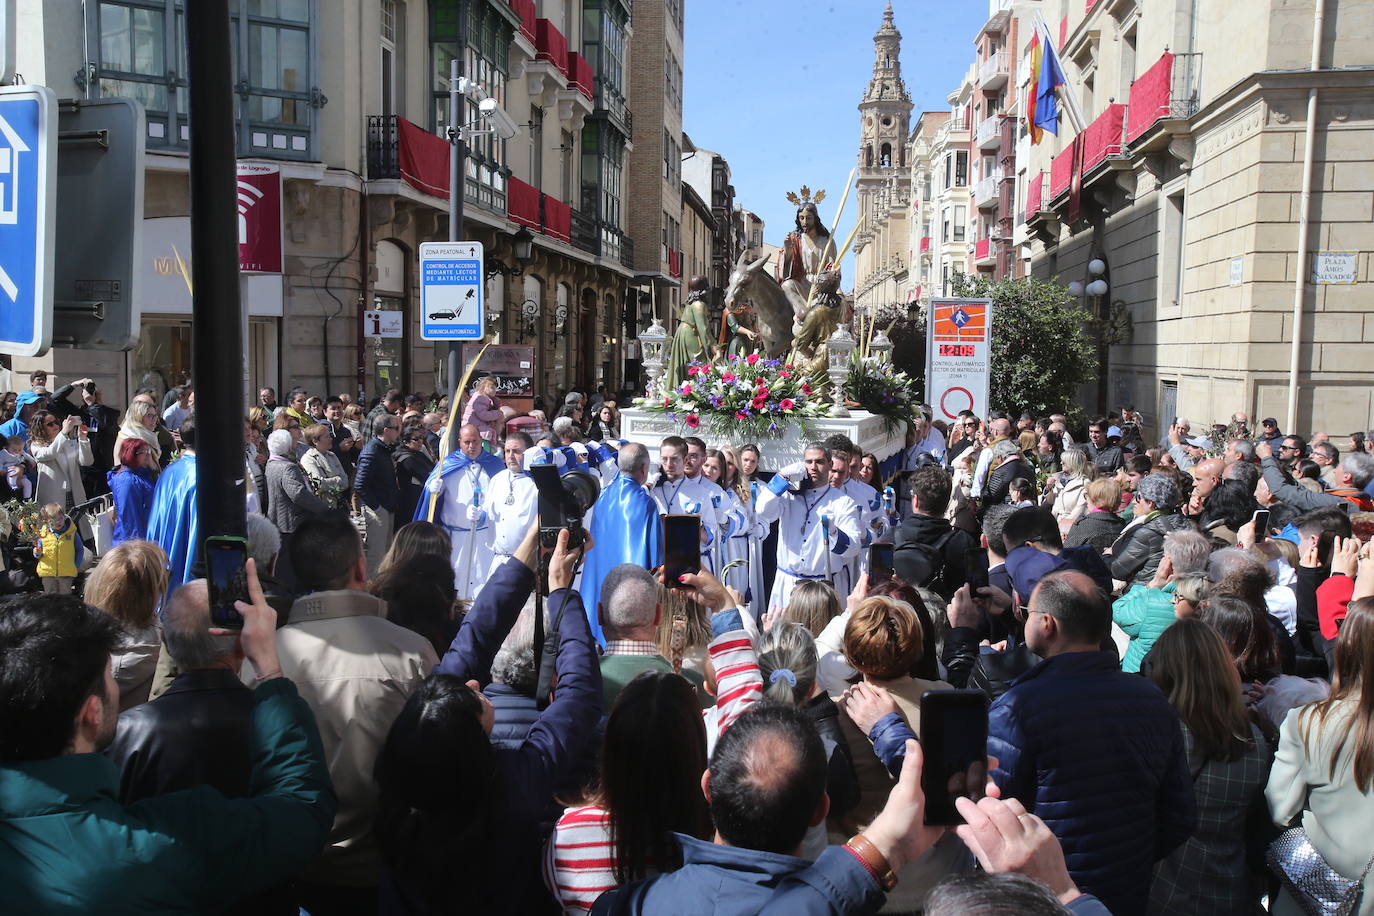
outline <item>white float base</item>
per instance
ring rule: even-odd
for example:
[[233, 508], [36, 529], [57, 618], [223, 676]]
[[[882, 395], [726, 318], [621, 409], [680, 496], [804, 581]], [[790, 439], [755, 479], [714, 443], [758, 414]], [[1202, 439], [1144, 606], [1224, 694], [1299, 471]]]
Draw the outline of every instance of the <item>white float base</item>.
[[[805, 448], [811, 441], [823, 440], [828, 436], [838, 433], [844, 434], [859, 447], [883, 460], [905, 446], [902, 432], [890, 437], [885, 431], [882, 418], [861, 410], [851, 409], [851, 416], [846, 418], [818, 418], [811, 421], [813, 436], [802, 440], [797, 424], [789, 421], [781, 438], [756, 440], [760, 450], [760, 466], [766, 470], [777, 470], [802, 459]], [[745, 442], [722, 442], [711, 436], [705, 429], [692, 430], [681, 420], [670, 420], [667, 414], [631, 408], [621, 411], [621, 437], [646, 446], [655, 464], [661, 439], [673, 435], [682, 436], [697, 435], [714, 448], [723, 445], [744, 446]]]

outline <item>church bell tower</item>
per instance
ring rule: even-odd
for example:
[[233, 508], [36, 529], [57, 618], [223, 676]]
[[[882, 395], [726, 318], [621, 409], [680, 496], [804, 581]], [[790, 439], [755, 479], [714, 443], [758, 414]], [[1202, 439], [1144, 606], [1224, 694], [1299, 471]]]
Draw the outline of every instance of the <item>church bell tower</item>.
[[[886, 7], [880, 27], [874, 36], [874, 60], [872, 77], [858, 106], [860, 114], [861, 140], [858, 156], [857, 193], [861, 216], [871, 223], [881, 218], [891, 206], [905, 206], [905, 195], [897, 196], [898, 189], [908, 187], [910, 176], [907, 149], [912, 104], [901, 75], [900, 54], [901, 34], [895, 26], [891, 2]], [[869, 241], [869, 233], [860, 231], [863, 242]]]

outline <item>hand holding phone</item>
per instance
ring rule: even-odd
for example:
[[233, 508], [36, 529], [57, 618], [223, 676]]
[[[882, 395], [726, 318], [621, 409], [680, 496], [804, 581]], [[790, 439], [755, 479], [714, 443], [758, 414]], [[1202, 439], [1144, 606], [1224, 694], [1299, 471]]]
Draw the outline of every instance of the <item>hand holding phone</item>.
[[926, 804], [924, 818], [927, 825], [956, 825], [965, 822], [955, 805], [955, 799], [962, 797], [976, 801], [984, 797], [987, 780], [988, 697], [978, 690], [939, 690], [924, 692], [921, 700], [920, 739], [925, 758], [921, 782]]
[[1266, 509], [1258, 509], [1253, 513], [1252, 520], [1254, 543], [1258, 544], [1266, 540], [1269, 526], [1270, 510]]
[[979, 590], [989, 587], [988, 562], [986, 552], [981, 548], [967, 548], [964, 555], [964, 564], [966, 579], [973, 597], [979, 597]]
[[869, 574], [872, 581], [878, 582], [885, 581], [892, 578], [894, 574], [894, 544], [887, 542], [878, 542], [869, 547]]
[[245, 538], [218, 535], [206, 537], [204, 549], [211, 622], [214, 627], [237, 630], [244, 628], [244, 619], [236, 605], [250, 600], [246, 567], [248, 556], [248, 546]]
[[683, 575], [700, 572], [701, 567], [701, 523], [699, 515], [685, 514], [674, 514], [662, 516], [662, 550], [665, 584], [671, 588]]

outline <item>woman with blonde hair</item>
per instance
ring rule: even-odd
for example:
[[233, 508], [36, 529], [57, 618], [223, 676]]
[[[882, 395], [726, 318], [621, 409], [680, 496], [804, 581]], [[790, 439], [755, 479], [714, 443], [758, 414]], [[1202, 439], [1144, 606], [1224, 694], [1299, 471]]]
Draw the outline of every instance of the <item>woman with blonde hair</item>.
[[137, 438], [147, 443], [153, 449], [153, 453], [160, 463], [163, 451], [155, 430], [159, 417], [157, 410], [152, 404], [140, 399], [136, 399], [129, 404], [117, 434], [114, 448], [117, 455], [121, 443], [127, 438]]
[[1093, 477], [1094, 466], [1084, 450], [1077, 448], [1064, 449], [1060, 457], [1063, 473], [1049, 477], [1043, 502], [1050, 509], [1060, 527], [1061, 535], [1066, 534], [1076, 521], [1087, 513], [1089, 506], [1086, 490]]
[[788, 604], [783, 615], [783, 620], [799, 624], [803, 627], [814, 637], [819, 636], [830, 622], [840, 614], [840, 604], [837, 594], [832, 586], [826, 582], [808, 580], [798, 582], [790, 595]]
[[1122, 486], [1115, 477], [1100, 477], [1090, 481], [1085, 489], [1086, 510], [1073, 522], [1064, 539], [1064, 547], [1090, 545], [1101, 553], [1110, 548], [1125, 527], [1125, 522], [1117, 513], [1122, 497]]
[[[1273, 822], [1281, 828], [1299, 825], [1315, 853], [1343, 879], [1364, 879], [1359, 916], [1374, 914], [1374, 898], [1368, 878], [1374, 855], [1374, 835], [1368, 827], [1374, 822], [1374, 679], [1366, 679], [1374, 670], [1374, 597], [1361, 597], [1350, 602], [1334, 646], [1331, 694], [1325, 699], [1292, 712], [1282, 721], [1278, 750], [1265, 792]], [[1272, 912], [1278, 916], [1305, 912], [1284, 886], [1273, 901]]]
[[[757, 446], [742, 446], [721, 446], [720, 452], [725, 458], [726, 477], [746, 516], [746, 528], [734, 536], [744, 538], [739, 542], [747, 546], [747, 567], [744, 578], [747, 585], [746, 595], [750, 600], [752, 609], [757, 616], [768, 610], [764, 606], [768, 593], [765, 583], [763, 542], [769, 536], [769, 526], [759, 521], [755, 511], [758, 480], [745, 475], [745, 466], [753, 467], [756, 475], [759, 456]], [[749, 464], [745, 460], [745, 451], [749, 451]]]
[[1247, 713], [1238, 677], [1223, 639], [1208, 625], [1195, 619], [1181, 619], [1161, 634], [1154, 645], [1149, 677], [1163, 691], [1181, 722], [1198, 815], [1197, 827], [1190, 838], [1156, 865], [1148, 909], [1152, 914], [1257, 913], [1261, 888], [1252, 886], [1246, 860], [1247, 814], [1260, 798], [1269, 775], [1272, 754], [1260, 730]]
[[349, 488], [349, 482], [339, 458], [332, 450], [333, 440], [330, 426], [323, 424], [312, 424], [303, 431], [303, 439], [310, 448], [300, 459], [300, 466], [309, 481], [314, 492], [332, 509], [343, 504], [345, 494]]
[[156, 612], [168, 584], [168, 558], [159, 544], [144, 540], [128, 540], [109, 550], [88, 577], [84, 597], [87, 604], [108, 614], [122, 624], [126, 635], [119, 649], [111, 655], [114, 678], [120, 690], [120, 710], [126, 710], [148, 700], [161, 649], [161, 632]]

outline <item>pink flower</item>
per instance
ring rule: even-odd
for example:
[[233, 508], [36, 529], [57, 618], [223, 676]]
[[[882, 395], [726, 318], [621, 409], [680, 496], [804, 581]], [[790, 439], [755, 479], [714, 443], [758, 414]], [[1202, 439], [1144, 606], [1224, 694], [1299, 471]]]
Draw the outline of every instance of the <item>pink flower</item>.
[[808, 395], [812, 394], [812, 388], [809, 383], [803, 382], [801, 388], [801, 390], [804, 395]]
[[751, 353], [747, 356], [746, 361], [751, 366], [756, 364], [759, 360], [759, 356], [757, 352]]
[[687, 371], [688, 376], [693, 376], [697, 375], [699, 370], [698, 367], [690, 366]]
[[742, 410], [737, 410], [736, 415], [736, 419], [742, 419], [740, 420], [748, 419], [748, 415]]
[[662, 408], [666, 408], [670, 407], [671, 403], [670, 398], [666, 397], [663, 400]]
[[712, 373], [716, 368], [712, 365], [706, 365], [700, 370], [702, 375], [708, 375]]
[[766, 398], [770, 392], [766, 385], [761, 385], [757, 391], [755, 395], [756, 398]]
[[727, 383], [734, 382], [737, 377], [732, 373], [727, 371], [727, 372], [722, 373], [722, 381]]
[[785, 398], [780, 401], [779, 406], [782, 411], [789, 411], [795, 408], [795, 403], [791, 398]]
[[783, 369], [779, 374], [781, 378], [792, 378], [792, 373]]
[[692, 382], [685, 382], [679, 387], [679, 392], [684, 395], [690, 395], [692, 392]]
[[685, 419], [686, 424], [690, 427], [694, 429], [698, 428], [700, 422], [697, 414], [688, 414]]

